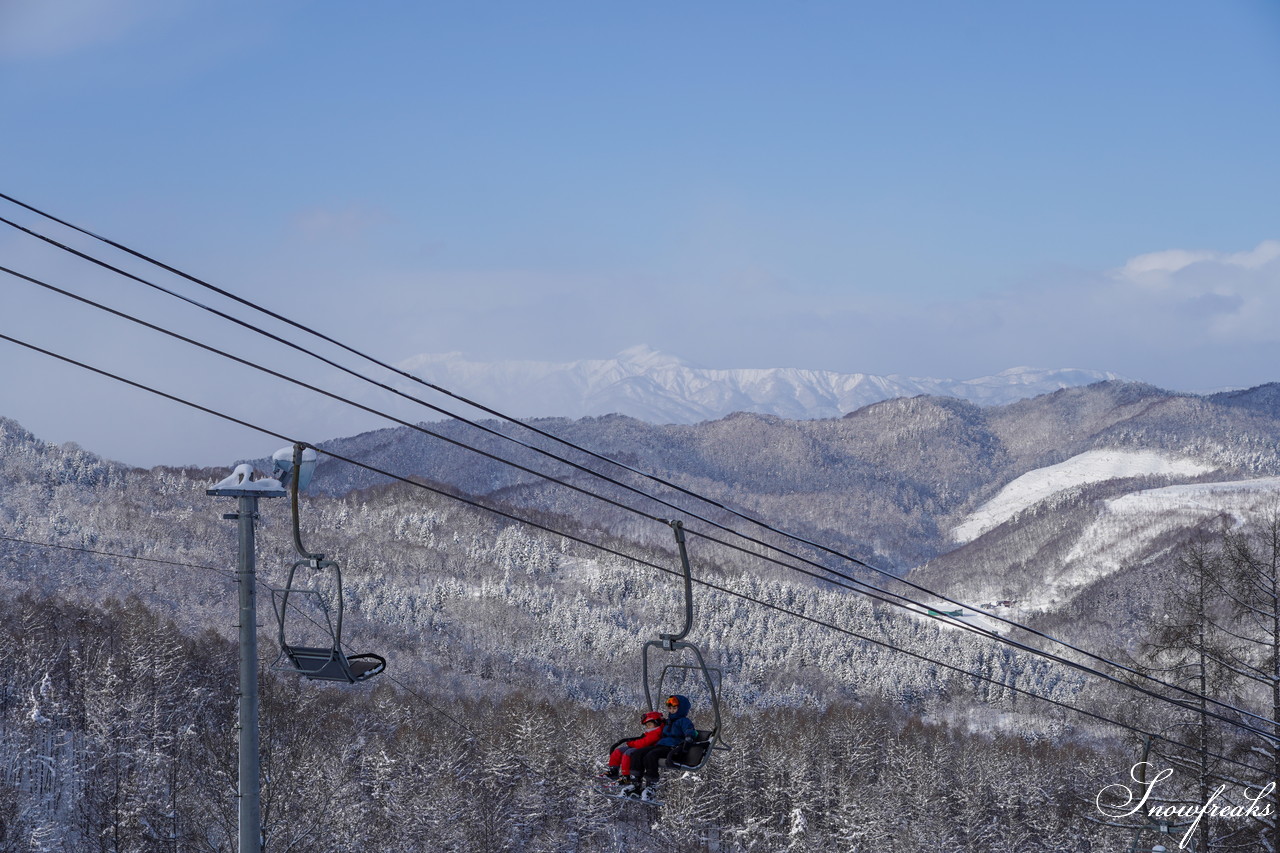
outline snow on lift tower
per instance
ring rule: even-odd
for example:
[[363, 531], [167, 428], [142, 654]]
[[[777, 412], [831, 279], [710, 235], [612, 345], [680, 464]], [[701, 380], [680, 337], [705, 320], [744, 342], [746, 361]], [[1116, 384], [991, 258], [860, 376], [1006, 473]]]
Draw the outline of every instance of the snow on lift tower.
[[[273, 453], [274, 474], [291, 496], [292, 531], [295, 549], [301, 558], [291, 565], [284, 589], [272, 589], [272, 599], [278, 623], [281, 654], [276, 665], [314, 680], [354, 683], [367, 680], [386, 670], [386, 659], [370, 652], [348, 656], [342, 646], [344, 606], [341, 569], [336, 561], [326, 560], [324, 554], [310, 553], [301, 541], [298, 495], [311, 481], [317, 462], [317, 451], [300, 443]], [[300, 623], [304, 620], [319, 628], [320, 637], [312, 631], [310, 644], [299, 643]], [[313, 602], [312, 611], [323, 615], [323, 623], [302, 612], [298, 605], [298, 595]], [[303, 582], [297, 572], [301, 567], [313, 573], [309, 582]], [[295, 596], [293, 615], [289, 610], [291, 596]]]

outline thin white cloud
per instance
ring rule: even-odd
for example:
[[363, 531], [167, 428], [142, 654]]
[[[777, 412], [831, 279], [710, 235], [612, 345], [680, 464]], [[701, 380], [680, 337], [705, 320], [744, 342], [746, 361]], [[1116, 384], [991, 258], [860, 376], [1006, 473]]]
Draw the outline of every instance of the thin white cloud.
[[0, 54], [8, 58], [26, 58], [56, 55], [70, 52], [91, 44], [113, 40], [128, 29], [134, 18], [137, 3], [114, 3], [109, 0], [67, 0], [63, 2], [48, 2], [44, 0], [10, 0], [0, 5]]
[[1138, 256], [1112, 275], [1118, 289], [1114, 295], [1137, 308], [1148, 318], [1177, 318], [1188, 343], [1280, 342], [1280, 327], [1274, 320], [1280, 313], [1280, 241], [1267, 240], [1250, 250], [1234, 253], [1207, 251], [1172, 250]]
[[291, 229], [306, 240], [317, 241], [339, 240], [345, 242], [358, 240], [367, 233], [391, 221], [391, 217], [382, 211], [356, 205], [350, 205], [341, 208], [315, 207], [301, 211], [295, 215], [291, 224]]
[[[1173, 250], [1137, 256], [1116, 270], [1061, 272], [1037, 282], [977, 297], [958, 295], [952, 299], [883, 295], [871, 298], [854, 290], [823, 305], [796, 299], [764, 318], [759, 311], [741, 320], [742, 335], [761, 356], [752, 362], [801, 363], [845, 370], [937, 376], [984, 375], [1017, 364], [1085, 367], [1112, 371], [1179, 390], [1200, 390], [1277, 380], [1280, 347], [1280, 241], [1268, 240], [1244, 252]], [[663, 342], [664, 348], [684, 356], [698, 355], [704, 362], [744, 361], [741, 355], [717, 358], [691, 352], [677, 343]], [[719, 345], [732, 349], [733, 344], [720, 335]]]
[[1253, 250], [1227, 256], [1228, 263], [1249, 269], [1256, 269], [1270, 264], [1280, 258], [1280, 240], [1266, 240]]
[[170, 16], [181, 3], [158, 0], [3, 0], [0, 4], [0, 58], [12, 60], [49, 58], [70, 54], [80, 50], [116, 41], [155, 19]]
[[1208, 251], [1192, 251], [1175, 249], [1139, 255], [1129, 260], [1119, 272], [1122, 277], [1140, 284], [1163, 282], [1163, 276], [1182, 270], [1194, 263], [1221, 257], [1220, 253]]
[[1266, 240], [1251, 250], [1235, 253], [1226, 253], [1217, 251], [1174, 249], [1140, 255], [1131, 259], [1117, 272], [1118, 276], [1138, 283], [1146, 283], [1152, 280], [1162, 280], [1168, 276], [1179, 272], [1194, 264], [1203, 262], [1247, 269], [1256, 269], [1266, 266], [1280, 257], [1280, 240]]

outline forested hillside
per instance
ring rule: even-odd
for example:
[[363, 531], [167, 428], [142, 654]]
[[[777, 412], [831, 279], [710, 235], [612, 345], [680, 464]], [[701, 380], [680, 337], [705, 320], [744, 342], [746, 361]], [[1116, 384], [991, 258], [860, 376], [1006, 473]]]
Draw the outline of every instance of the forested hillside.
[[[369, 686], [325, 687], [279, 671], [270, 594], [294, 559], [286, 500], [263, 499], [259, 530], [268, 850], [614, 850], [803, 850], [1112, 850], [1123, 834], [1089, 820], [1092, 797], [1136, 760], [1136, 737], [1107, 720], [1167, 722], [1172, 715], [1074, 667], [1015, 650], [985, 632], [1009, 627], [978, 618], [971, 629], [925, 610], [951, 606], [813, 549], [792, 548], [815, 564], [760, 560], [763, 544], [728, 549], [706, 535], [730, 536], [688, 515], [697, 619], [691, 636], [720, 670], [727, 744], [700, 779], [673, 783], [662, 818], [592, 795], [589, 779], [609, 743], [632, 731], [644, 700], [640, 645], [681, 624], [681, 594], [677, 556], [669, 527], [407, 429], [335, 440], [328, 449], [414, 480], [383, 483], [342, 463], [324, 462], [301, 510], [306, 546], [341, 561], [346, 585], [348, 651], [384, 654], [390, 670]], [[744, 414], [696, 426], [655, 426], [620, 417], [538, 422], [549, 431], [997, 614], [1023, 619], [1103, 654], [1143, 655], [1142, 639], [1179, 575], [1176, 548], [1225, 512], [1240, 522], [1264, 513], [1271, 493], [1257, 478], [1279, 472], [1274, 388], [1204, 399], [1105, 383], [990, 410], [938, 397], [888, 401], [831, 421], [795, 422]], [[13, 669], [0, 710], [6, 770], [0, 819], [5, 850], [229, 850], [234, 839], [235, 525], [221, 517], [233, 504], [204, 493], [226, 470], [126, 469], [72, 445], [54, 446], [0, 419], [0, 558]], [[1197, 459], [1207, 474], [1108, 480], [1063, 487], [962, 546], [952, 529], [1021, 476], [1097, 448], [1134, 448]], [[664, 519], [677, 513], [495, 437], [466, 439], [581, 487], [629, 499]], [[871, 580], [912, 600], [872, 600], [850, 578]], [[629, 474], [624, 482], [686, 506], [686, 497]], [[730, 513], [705, 505], [697, 513], [739, 530], [750, 526]], [[683, 688], [706, 719], [706, 691], [686, 672]], [[461, 441], [462, 425], [429, 425]]]
[[[1280, 473], [1280, 411], [1274, 386], [1207, 397], [1175, 394], [1140, 384], [1107, 381], [989, 409], [950, 398], [920, 397], [876, 403], [837, 419], [798, 422], [747, 413], [696, 425], [655, 425], [620, 416], [532, 422], [544, 431], [749, 512], [894, 571], [904, 571], [954, 547], [949, 531], [967, 514], [1019, 475], [1096, 448], [1143, 448], [1199, 460], [1229, 480]], [[374, 467], [449, 484], [469, 494], [495, 496], [508, 503], [618, 524], [627, 522], [596, 501], [458, 446], [460, 442], [554, 475], [609, 497], [623, 494], [577, 469], [538, 454], [533, 447], [648, 490], [653, 485], [526, 430], [487, 421], [484, 427], [519, 440], [515, 443], [456, 421], [377, 431], [321, 445]], [[321, 466], [315, 487], [335, 495], [387, 481], [369, 470], [332, 461]]]

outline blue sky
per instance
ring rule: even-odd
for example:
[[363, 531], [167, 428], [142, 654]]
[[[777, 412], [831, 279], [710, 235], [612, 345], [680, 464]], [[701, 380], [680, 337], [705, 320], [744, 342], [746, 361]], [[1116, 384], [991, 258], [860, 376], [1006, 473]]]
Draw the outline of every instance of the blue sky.
[[[460, 351], [475, 359], [599, 359], [641, 342], [707, 367], [799, 366], [849, 372], [967, 378], [1018, 365], [1107, 369], [1179, 391], [1276, 381], [1280, 341], [1280, 6], [1272, 2], [949, 2], [453, 3], [194, 0], [0, 1], [0, 105], [4, 192], [152, 254], [394, 361], [427, 352]], [[246, 442], [190, 416], [1, 344], [0, 411], [42, 435], [140, 463], [197, 461]], [[267, 406], [278, 391], [3, 276], [0, 330], [222, 407]], [[303, 366], [3, 228], [0, 245], [4, 265], [122, 305], [207, 340], [230, 342], [284, 370]], [[34, 226], [39, 222], [6, 206], [0, 214]]]

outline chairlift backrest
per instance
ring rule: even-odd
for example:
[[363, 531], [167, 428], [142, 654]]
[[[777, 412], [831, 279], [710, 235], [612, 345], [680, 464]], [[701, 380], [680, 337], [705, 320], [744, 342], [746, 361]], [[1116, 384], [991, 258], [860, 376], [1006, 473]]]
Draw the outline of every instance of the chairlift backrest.
[[693, 744], [680, 759], [673, 758], [668, 762], [671, 768], [688, 772], [699, 772], [710, 758], [712, 746], [710, 742]]

